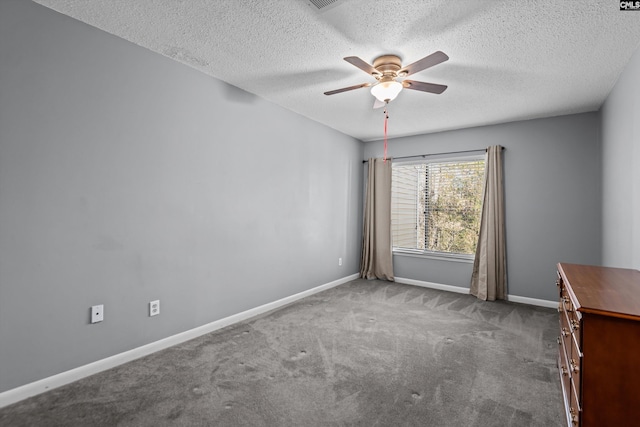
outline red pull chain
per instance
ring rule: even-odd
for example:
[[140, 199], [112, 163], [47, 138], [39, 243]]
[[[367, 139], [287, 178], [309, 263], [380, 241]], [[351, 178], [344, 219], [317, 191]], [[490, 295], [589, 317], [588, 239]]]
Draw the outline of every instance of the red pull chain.
[[386, 108], [385, 108], [384, 112], [385, 116], [384, 123], [384, 156], [383, 158], [385, 163], [387, 159], [387, 148], [388, 144], [387, 142], [388, 124], [387, 126], [389, 116], [388, 116]]

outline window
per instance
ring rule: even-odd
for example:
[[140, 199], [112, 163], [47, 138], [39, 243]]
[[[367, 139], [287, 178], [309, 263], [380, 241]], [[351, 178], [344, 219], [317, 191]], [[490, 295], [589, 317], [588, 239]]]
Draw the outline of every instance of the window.
[[484, 157], [476, 157], [471, 158], [414, 162], [408, 163], [392, 163], [392, 237], [394, 251], [443, 254], [474, 254], [479, 232], [485, 164]]

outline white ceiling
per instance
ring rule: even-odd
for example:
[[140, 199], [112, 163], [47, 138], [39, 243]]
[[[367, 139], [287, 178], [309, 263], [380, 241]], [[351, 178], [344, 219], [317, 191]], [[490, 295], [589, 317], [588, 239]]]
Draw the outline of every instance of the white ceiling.
[[598, 110], [640, 42], [640, 12], [620, 11], [618, 0], [502, 0], [342, 0], [320, 11], [306, 0], [33, 0], [38, 3], [185, 64], [307, 117], [364, 141], [382, 139], [383, 111], [372, 109], [374, 99], [367, 87], [326, 97], [322, 92], [375, 80], [364, 72], [343, 60], [347, 56], [357, 56], [369, 63], [382, 54], [397, 54], [405, 66], [440, 49], [451, 58], [446, 62], [412, 75], [409, 79], [449, 85], [441, 96], [405, 89], [389, 106], [389, 137], [396, 137], [490, 124]]

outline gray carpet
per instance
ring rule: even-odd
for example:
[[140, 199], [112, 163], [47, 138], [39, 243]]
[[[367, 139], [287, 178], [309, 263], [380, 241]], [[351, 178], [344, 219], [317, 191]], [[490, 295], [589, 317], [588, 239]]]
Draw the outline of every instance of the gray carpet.
[[418, 426], [564, 426], [562, 399], [555, 363], [556, 352], [557, 314], [555, 310], [505, 302], [482, 302], [471, 296], [380, 281], [357, 280], [306, 298], [275, 311], [201, 337], [7, 407], [0, 409], [0, 426]]

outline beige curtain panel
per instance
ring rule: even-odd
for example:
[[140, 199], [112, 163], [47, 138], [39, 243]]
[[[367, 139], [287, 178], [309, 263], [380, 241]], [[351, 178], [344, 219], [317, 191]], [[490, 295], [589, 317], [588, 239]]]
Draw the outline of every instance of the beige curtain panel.
[[471, 281], [470, 293], [480, 299], [492, 301], [498, 299], [505, 299], [507, 283], [506, 276], [506, 254], [505, 231], [504, 198], [502, 158], [502, 146], [492, 146], [487, 149], [484, 195], [479, 236], [475, 257]]
[[360, 277], [368, 279], [379, 279], [394, 281], [392, 256], [391, 219], [391, 180], [392, 172], [391, 160], [375, 159], [371, 158], [368, 163], [368, 175], [363, 230], [363, 238]]

